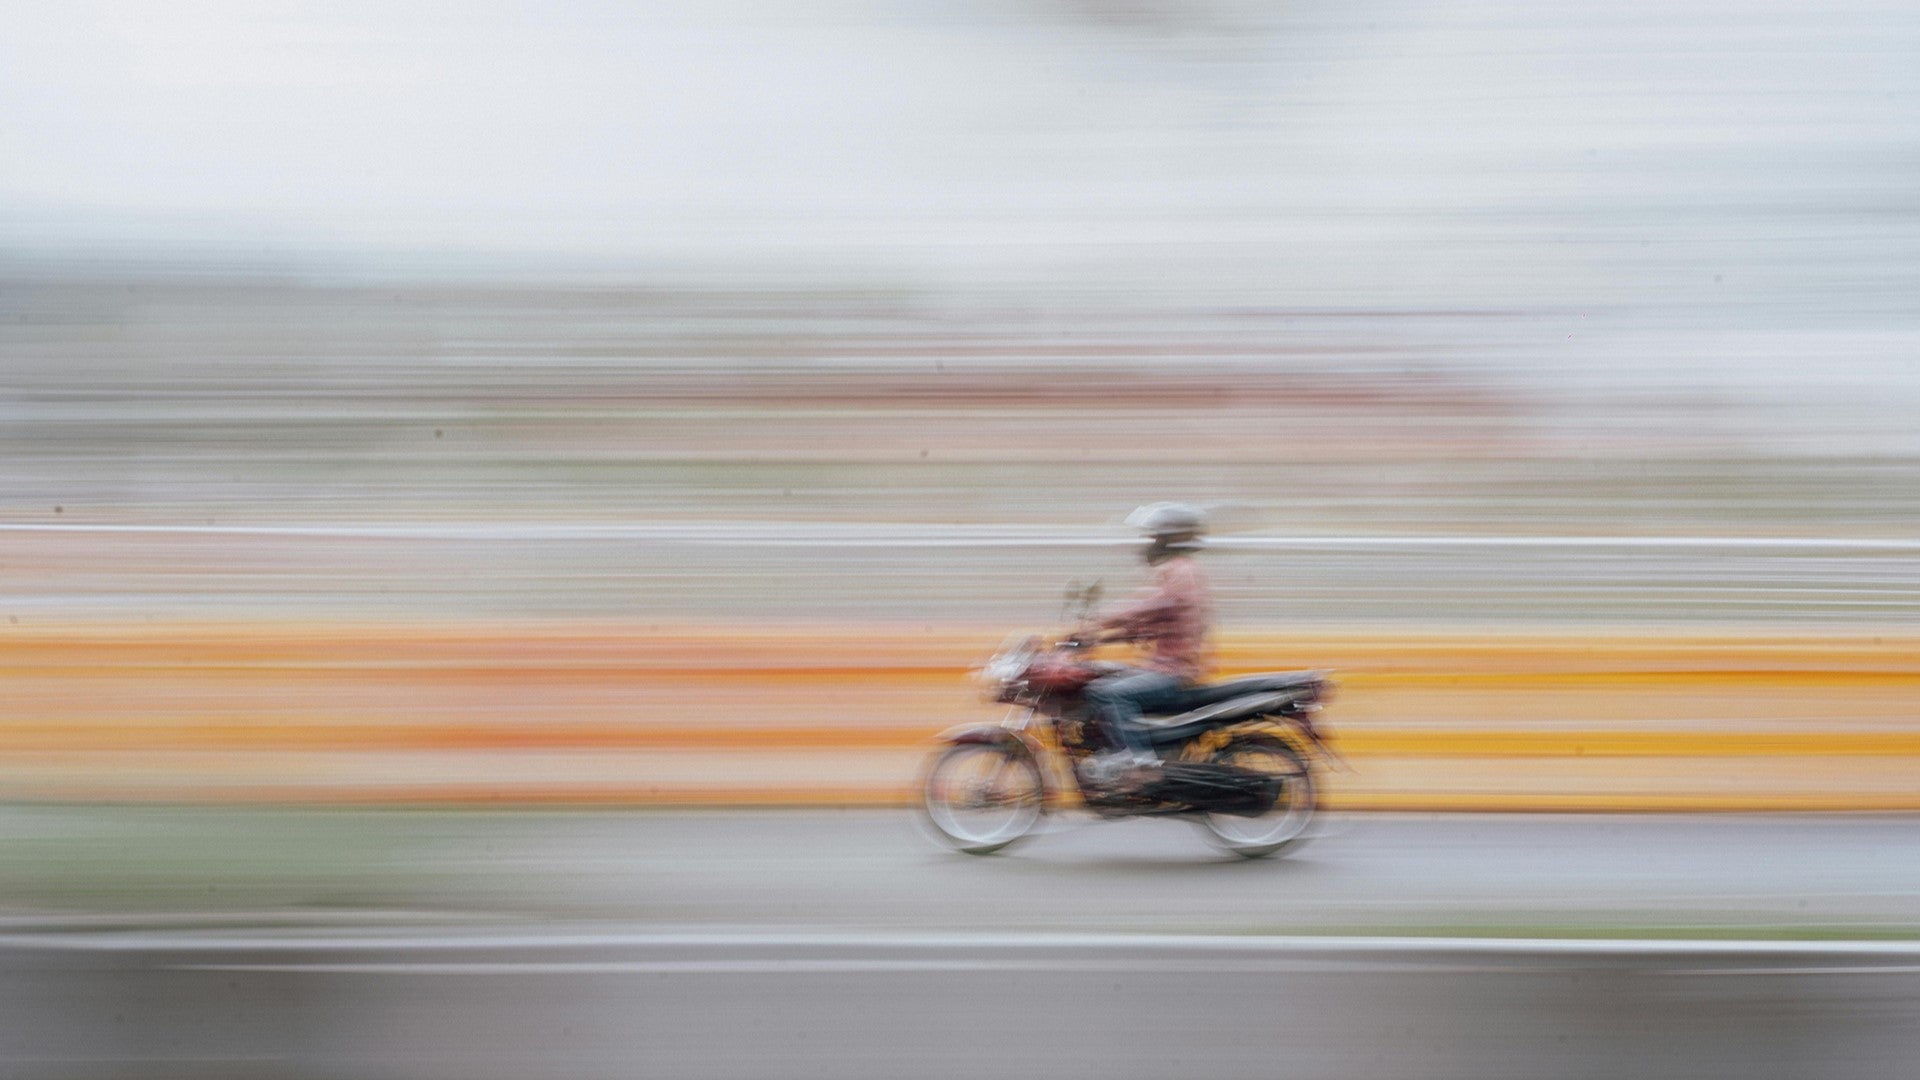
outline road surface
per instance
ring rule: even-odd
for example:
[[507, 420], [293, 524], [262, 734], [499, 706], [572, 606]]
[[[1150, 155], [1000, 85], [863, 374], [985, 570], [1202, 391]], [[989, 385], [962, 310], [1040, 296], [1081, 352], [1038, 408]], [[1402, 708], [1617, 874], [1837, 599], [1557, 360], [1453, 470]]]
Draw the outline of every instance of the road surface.
[[1034, 935], [499, 934], [469, 930], [454, 935], [126, 934], [0, 940], [0, 1068], [18, 1078], [380, 1077], [461, 1080], [627, 1077], [1174, 1076], [1247, 1077], [1907, 1077], [1920, 1046], [1920, 951], [1911, 944], [1725, 943]]
[[[977, 860], [936, 851], [899, 813], [444, 813], [143, 811], [12, 808], [10, 896], [39, 887], [40, 910], [16, 907], [0, 931], [0, 1075], [24, 1078], [337, 1078], [1084, 1076], [1333, 1077], [1907, 1077], [1920, 1053], [1920, 834], [1907, 819], [1866, 817], [1367, 816], [1337, 820], [1294, 859], [1255, 863], [1221, 860], [1176, 822], [1064, 827], [1007, 856]], [[120, 885], [51, 911], [48, 846], [99, 858], [113, 822], [125, 832]], [[190, 834], [213, 838], [215, 852], [165, 844]]]
[[401, 912], [410, 920], [609, 921], [631, 926], [903, 931], [1244, 933], [1413, 932], [1717, 931], [1742, 927], [1920, 931], [1920, 827], [1911, 817], [1855, 815], [1331, 815], [1306, 847], [1284, 859], [1250, 862], [1220, 857], [1191, 826], [1175, 821], [1099, 823], [1075, 817], [1005, 854], [982, 859], [945, 852], [900, 811], [483, 811], [19, 806], [0, 809], [0, 904], [21, 926], [55, 925], [74, 916], [229, 915], [297, 922]]

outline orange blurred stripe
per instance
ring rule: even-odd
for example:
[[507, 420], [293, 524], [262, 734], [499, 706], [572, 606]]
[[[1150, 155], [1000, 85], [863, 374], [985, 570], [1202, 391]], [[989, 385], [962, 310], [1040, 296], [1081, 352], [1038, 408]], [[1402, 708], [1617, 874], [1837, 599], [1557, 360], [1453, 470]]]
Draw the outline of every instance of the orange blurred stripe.
[[[302, 721], [288, 724], [104, 723], [11, 723], [0, 725], [0, 751], [51, 750], [437, 750], [454, 751], [640, 749], [677, 750], [900, 750], [926, 746], [937, 729], [924, 725], [668, 726], [594, 723], [486, 724], [464, 725], [347, 722], [331, 724]], [[1920, 731], [1752, 732], [1367, 728], [1340, 733], [1336, 745], [1344, 755], [1353, 757], [1486, 758], [1802, 757], [1920, 757]]]

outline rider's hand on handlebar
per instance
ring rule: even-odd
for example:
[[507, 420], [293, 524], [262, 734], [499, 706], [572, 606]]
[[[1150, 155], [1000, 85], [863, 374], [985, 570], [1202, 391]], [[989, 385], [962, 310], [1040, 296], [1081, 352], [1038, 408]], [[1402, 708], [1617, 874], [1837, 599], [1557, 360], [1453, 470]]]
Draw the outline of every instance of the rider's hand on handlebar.
[[1079, 624], [1069, 629], [1062, 643], [1077, 648], [1089, 648], [1104, 642], [1104, 632], [1100, 626], [1091, 622]]

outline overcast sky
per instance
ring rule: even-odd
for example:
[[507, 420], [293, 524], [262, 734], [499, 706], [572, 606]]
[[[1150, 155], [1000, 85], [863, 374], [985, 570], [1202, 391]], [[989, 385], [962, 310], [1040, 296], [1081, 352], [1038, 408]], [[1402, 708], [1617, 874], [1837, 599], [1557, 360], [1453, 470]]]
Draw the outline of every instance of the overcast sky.
[[589, 256], [630, 265], [835, 266], [929, 282], [1098, 282], [1241, 300], [1279, 294], [1299, 303], [1520, 305], [1697, 302], [1874, 324], [1915, 319], [1920, 273], [1920, 5], [1857, 0], [1820, 3], [1623, 0], [1580, 8], [1512, 0], [1475, 3], [1103, 0], [580, 3], [153, 3], [128, 0], [13, 2], [0, 43], [0, 240], [19, 250], [190, 244], [338, 252], [373, 261], [401, 252]]

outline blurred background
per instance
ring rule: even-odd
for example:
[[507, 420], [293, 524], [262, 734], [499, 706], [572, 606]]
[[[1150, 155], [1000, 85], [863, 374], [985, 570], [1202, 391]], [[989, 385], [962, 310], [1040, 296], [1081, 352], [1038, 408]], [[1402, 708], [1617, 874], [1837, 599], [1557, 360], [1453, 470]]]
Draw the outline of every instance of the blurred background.
[[[0, 282], [9, 615], [30, 619], [349, 615], [1033, 619], [1088, 556], [1012, 549], [1009, 538], [1106, 537], [1131, 505], [1170, 496], [1235, 506], [1239, 532], [1297, 537], [1420, 536], [1911, 538], [1919, 392], [1920, 234], [1915, 177], [1920, 16], [1902, 5], [1402, 5], [1147, 3], [566, 5], [25, 5], [1, 63]], [[1468, 546], [1438, 553], [1320, 548], [1221, 561], [1232, 621], [1911, 621], [1914, 582], [1885, 549], [1532, 553]], [[260, 526], [384, 530], [330, 535], [231, 532]]]
[[[1334, 808], [1385, 810], [1920, 810], [1920, 56], [1920, 7], [1892, 2], [1345, 3], [1196, 0], [168, 4], [82, 0], [14, 5], [0, 43], [0, 577], [0, 878], [17, 919], [117, 912], [475, 910], [755, 922], [766, 908], [712, 906], [843, 820], [523, 814], [524, 806], [897, 806], [930, 733], [989, 714], [962, 680], [1006, 632], [1046, 627], [1069, 580], [1137, 581], [1125, 513], [1170, 497], [1211, 505], [1227, 669], [1339, 668], [1345, 693], [1328, 717], [1358, 767], [1329, 783]], [[1920, 913], [1874, 839], [1823, 871], [1853, 884], [1808, 909], [1789, 881], [1614, 867], [1621, 894], [1565, 910], [1566, 866], [1493, 924], [1820, 926], [1908, 935]], [[1280, 916], [1259, 890], [1208, 916], [1218, 928], [1482, 923], [1498, 892], [1450, 894], [1415, 918], [1335, 879], [1322, 901]], [[825, 870], [810, 921], [912, 922], [920, 850], [888, 837], [911, 866]], [[1167, 895], [1105, 914], [1112, 926], [1163, 926], [1182, 903]], [[1089, 892], [1123, 896], [1141, 882], [1099, 860], [1101, 879]], [[680, 828], [721, 854], [683, 858]]]
[[[1177, 497], [1217, 508], [1216, 578], [1240, 667], [1391, 668], [1432, 635], [1557, 635], [1567, 645], [1755, 633], [1881, 643], [1862, 707], [1805, 706], [1829, 721], [1905, 719], [1907, 686], [1885, 693], [1920, 613], [1920, 364], [1919, 12], [1901, 4], [1279, 5], [1207, 0], [920, 5], [916, 4], [567, 4], [26, 5], [0, 63], [0, 539], [20, 738], [64, 750], [56, 729], [99, 715], [102, 749], [219, 719], [267, 730], [320, 713], [355, 730], [446, 723], [740, 726], [796, 711], [813, 722], [878, 721], [919, 734], [975, 712], [957, 677], [1006, 631], [1046, 625], [1069, 579], [1135, 580], [1121, 519], [1137, 503]], [[896, 695], [741, 693], [731, 676], [668, 703], [622, 667], [683, 670], [689, 643], [709, 666], [940, 668]], [[400, 669], [498, 666], [506, 652], [548, 672], [534, 699], [438, 668], [381, 697]], [[16, 789], [112, 794], [123, 778], [84, 761]], [[1433, 706], [1359, 697], [1351, 720], [1427, 721]], [[1651, 722], [1695, 719], [1698, 694], [1612, 712]], [[140, 660], [103, 673], [102, 634]], [[398, 774], [422, 791], [440, 778], [425, 764]], [[1561, 719], [1558, 704], [1517, 709], [1531, 723]], [[600, 670], [590, 691], [551, 668]]]

